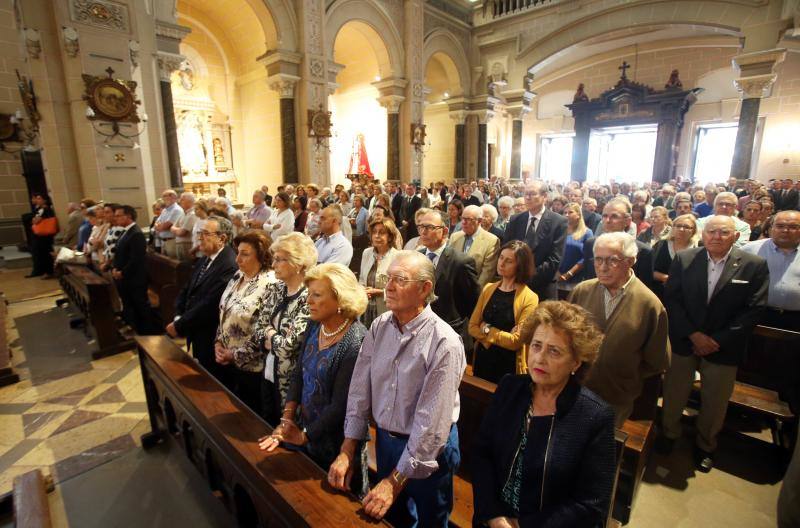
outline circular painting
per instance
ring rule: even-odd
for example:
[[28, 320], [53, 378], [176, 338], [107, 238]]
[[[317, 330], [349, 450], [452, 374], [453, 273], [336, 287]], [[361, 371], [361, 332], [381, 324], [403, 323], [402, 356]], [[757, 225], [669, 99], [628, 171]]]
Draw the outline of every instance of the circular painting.
[[113, 119], [122, 119], [130, 115], [133, 110], [134, 104], [134, 98], [128, 88], [110, 79], [104, 79], [95, 85], [92, 96], [92, 101], [99, 112]]

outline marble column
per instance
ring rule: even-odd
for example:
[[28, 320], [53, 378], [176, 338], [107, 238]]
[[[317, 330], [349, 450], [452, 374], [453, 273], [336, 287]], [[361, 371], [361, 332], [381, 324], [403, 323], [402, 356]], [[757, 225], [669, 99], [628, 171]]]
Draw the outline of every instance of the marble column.
[[398, 181], [402, 180], [401, 165], [401, 154], [403, 146], [401, 130], [401, 110], [403, 103], [406, 99], [403, 94], [407, 85], [406, 79], [391, 78], [371, 83], [378, 89], [379, 94], [378, 101], [387, 111], [387, 158], [386, 181]]
[[512, 180], [519, 180], [521, 177], [521, 147], [523, 123], [522, 119], [512, 119], [512, 148], [510, 164], [510, 171], [509, 178]]
[[466, 181], [466, 169], [467, 165], [466, 154], [466, 127], [465, 123], [467, 114], [463, 111], [457, 112], [450, 112], [450, 116], [455, 122], [455, 140], [454, 151], [455, 155], [454, 164], [454, 179], [458, 181]]
[[478, 127], [478, 149], [477, 158], [478, 162], [477, 169], [477, 180], [486, 180], [488, 173], [487, 130], [487, 123], [483, 122], [479, 122]]
[[742, 180], [749, 178], [752, 161], [753, 151], [761, 98], [767, 96], [777, 77], [775, 67], [785, 59], [786, 49], [773, 49], [744, 54], [734, 57], [733, 62], [740, 76], [734, 81], [737, 88], [743, 95], [735, 146], [731, 167], [730, 176]]
[[276, 75], [268, 79], [270, 88], [279, 93], [282, 162], [283, 178], [283, 183], [299, 183], [299, 178], [297, 147], [297, 134], [295, 106], [295, 88], [299, 77], [287, 75]]
[[160, 88], [168, 163], [170, 175], [170, 187], [178, 189], [183, 187], [175, 113], [170, 80], [172, 72], [176, 71], [184, 59], [182, 55], [159, 51], [157, 57], [160, 81]]

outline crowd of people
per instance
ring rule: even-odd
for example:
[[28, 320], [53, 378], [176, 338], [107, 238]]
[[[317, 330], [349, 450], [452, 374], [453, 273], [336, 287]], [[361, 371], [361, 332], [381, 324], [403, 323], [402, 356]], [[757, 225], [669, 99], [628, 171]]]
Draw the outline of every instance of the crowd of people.
[[[550, 183], [534, 180], [513, 183], [494, 178], [470, 183], [417, 185], [354, 180], [349, 188], [285, 184], [272, 196], [266, 186], [252, 193], [252, 206], [239, 211], [220, 189], [217, 197], [200, 199], [188, 192], [165, 191], [155, 205], [147, 240], [132, 206], [85, 201], [70, 206], [70, 227], [62, 243], [90, 254], [98, 269], [114, 278], [123, 303], [124, 318], [136, 331], [182, 337], [199, 363], [276, 429], [259, 443], [267, 451], [282, 445], [302, 450], [326, 470], [331, 486], [360, 495], [367, 515], [390, 518], [397, 525], [445, 526], [453, 503], [453, 476], [459, 465], [459, 385], [468, 363], [474, 375], [499, 384], [475, 442], [473, 481], [476, 526], [603, 526], [609, 509], [615, 466], [614, 432], [629, 416], [647, 378], [664, 375], [662, 416], [656, 448], [667, 455], [681, 434], [681, 417], [698, 371], [703, 382], [693, 457], [698, 471], [710, 472], [736, 374], [746, 355], [747, 338], [756, 324], [800, 329], [800, 181], [774, 180], [769, 185], [732, 179], [723, 185]], [[192, 276], [177, 300], [175, 320], [157, 322], [147, 300], [144, 259], [147, 248], [194, 264]], [[366, 472], [366, 446], [371, 422], [376, 428], [377, 485], [370, 487]], [[798, 516], [797, 501], [783, 500], [781, 516]], [[786, 479], [798, 485], [797, 455]], [[52, 262], [34, 267], [33, 275], [52, 273]], [[799, 409], [797, 392], [781, 394]], [[46, 197], [42, 197], [41, 219], [48, 216]]]

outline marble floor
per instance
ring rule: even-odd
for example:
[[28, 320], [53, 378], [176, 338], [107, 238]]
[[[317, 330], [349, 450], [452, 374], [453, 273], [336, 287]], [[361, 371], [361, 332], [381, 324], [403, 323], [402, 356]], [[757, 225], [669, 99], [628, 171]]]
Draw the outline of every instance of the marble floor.
[[[0, 269], [0, 289], [9, 301], [8, 338], [13, 354], [13, 363], [22, 380], [14, 385], [0, 388], [0, 495], [10, 491], [14, 476], [38, 467], [53, 478], [57, 488], [49, 497], [55, 526], [193, 526], [231, 526], [230, 520], [205, 487], [202, 478], [190, 464], [167, 457], [163, 449], [145, 453], [139, 446], [139, 436], [149, 429], [138, 361], [132, 351], [91, 362], [91, 345], [81, 331], [69, 329], [70, 311], [55, 307], [55, 300], [60, 297], [57, 282], [22, 278], [28, 270]], [[695, 472], [691, 463], [690, 426], [671, 457], [652, 456], [628, 526], [635, 528], [743, 527], [754, 528], [776, 526], [776, 504], [784, 467], [780, 452], [770, 444], [761, 426], [746, 422], [747, 435], [727, 431], [721, 438], [716, 469], [708, 474]], [[92, 507], [94, 496], [105, 505], [101, 508]]]

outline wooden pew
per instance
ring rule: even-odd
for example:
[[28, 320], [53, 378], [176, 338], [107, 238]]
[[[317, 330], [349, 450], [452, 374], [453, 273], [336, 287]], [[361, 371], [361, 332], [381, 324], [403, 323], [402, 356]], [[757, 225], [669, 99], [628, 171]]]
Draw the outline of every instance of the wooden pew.
[[13, 483], [13, 498], [14, 524], [15, 528], [50, 528], [52, 525], [49, 507], [45, 480], [40, 470], [37, 469], [15, 477]]
[[85, 331], [88, 335], [90, 327], [92, 329], [98, 345], [98, 350], [92, 353], [92, 359], [100, 359], [133, 348], [134, 342], [121, 336], [114, 303], [116, 292], [109, 280], [99, 275], [86, 266], [80, 265], [67, 264], [62, 267], [63, 272], [59, 278], [60, 285], [72, 304], [79, 309], [85, 318]]
[[146, 258], [146, 264], [148, 279], [148, 287], [151, 298], [156, 301], [155, 306], [160, 317], [161, 328], [172, 321], [175, 315], [175, 306], [176, 300], [181, 290], [190, 281], [192, 270], [192, 263], [184, 262], [153, 252], [148, 252]]
[[219, 498], [241, 526], [298, 526], [329, 527], [379, 525], [388, 526], [365, 517], [355, 497], [334, 491], [328, 486], [325, 472], [304, 455], [279, 448], [270, 454], [259, 449], [257, 439], [271, 432], [271, 428], [171, 341], [163, 336], [136, 337], [152, 432], [141, 437], [145, 449], [162, 440], [176, 443], [207, 480], [212, 492]]

